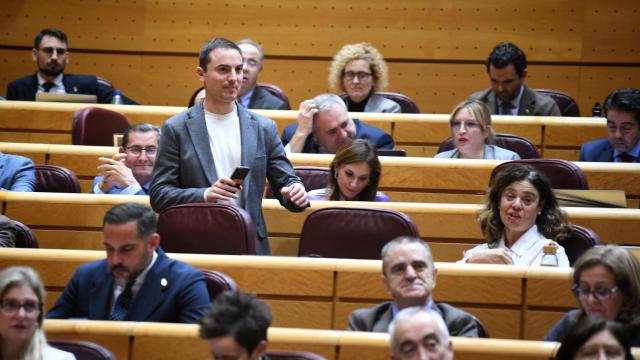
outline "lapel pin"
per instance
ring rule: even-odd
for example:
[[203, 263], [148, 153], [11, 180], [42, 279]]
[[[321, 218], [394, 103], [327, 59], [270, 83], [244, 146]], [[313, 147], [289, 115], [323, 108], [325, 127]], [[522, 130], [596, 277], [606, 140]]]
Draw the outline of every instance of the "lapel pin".
[[73, 88], [73, 92], [76, 93], [78, 92], [78, 90], [77, 86], [74, 86]]
[[162, 287], [166, 287], [168, 284], [168, 282], [166, 278], [162, 278], [160, 281], [160, 283]]

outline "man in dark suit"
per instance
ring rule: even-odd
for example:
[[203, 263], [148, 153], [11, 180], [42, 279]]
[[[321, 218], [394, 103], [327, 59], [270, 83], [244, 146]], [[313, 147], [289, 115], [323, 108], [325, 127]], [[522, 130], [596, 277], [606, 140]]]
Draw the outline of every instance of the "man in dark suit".
[[394, 142], [390, 135], [380, 129], [366, 124], [357, 119], [352, 119], [347, 111], [344, 101], [336, 95], [327, 93], [319, 95], [312, 99], [303, 101], [300, 106], [298, 116], [298, 123], [286, 126], [282, 133], [282, 141], [288, 153], [335, 153], [340, 146], [353, 139], [365, 139], [371, 142], [379, 149], [393, 149]]
[[433, 310], [439, 314], [445, 322], [449, 331], [452, 336], [466, 336], [477, 337], [480, 332], [473, 316], [463, 311], [445, 303], [435, 303], [432, 298], [432, 292], [435, 287], [437, 270], [434, 265], [433, 259], [428, 245], [418, 238], [406, 237], [399, 237], [386, 244], [381, 251], [383, 269], [382, 280], [385, 288], [391, 295], [394, 301], [384, 302], [371, 308], [364, 308], [353, 311], [349, 318], [348, 329], [355, 331], [387, 332], [389, 325], [399, 311], [406, 308], [417, 306]]
[[579, 161], [607, 162], [640, 162], [640, 90], [633, 88], [624, 88], [616, 90], [607, 97], [604, 105], [605, 115], [607, 119], [607, 126], [608, 138], [592, 141], [584, 144], [580, 152]]
[[493, 50], [487, 60], [486, 67], [491, 83], [490, 88], [472, 94], [468, 99], [479, 100], [487, 104], [492, 114], [499, 115], [553, 116], [561, 116], [560, 110], [554, 100], [546, 95], [540, 94], [531, 89], [524, 84], [528, 72], [526, 56], [514, 43], [500, 43]]
[[233, 292], [227, 291], [216, 297], [200, 322], [200, 337], [206, 339], [213, 359], [264, 360], [268, 359], [265, 355], [267, 347], [267, 332], [272, 320], [271, 309], [267, 304], [259, 300], [253, 295], [238, 291]]
[[288, 106], [284, 101], [257, 85], [259, 75], [263, 68], [264, 57], [264, 53], [260, 45], [250, 39], [243, 39], [236, 43], [241, 50], [244, 61], [242, 82], [238, 96], [238, 100], [245, 108], [252, 109], [262, 109], [285, 110], [289, 110]]
[[47, 314], [47, 318], [85, 318], [93, 320], [115, 320], [138, 321], [196, 323], [202, 316], [210, 301], [204, 278], [200, 271], [185, 263], [171, 259], [159, 248], [160, 236], [156, 231], [157, 227], [156, 214], [144, 205], [135, 203], [124, 203], [115, 206], [106, 213], [103, 222], [104, 228], [103, 232], [107, 258], [80, 266], [77, 270], [54, 306]]
[[[67, 35], [59, 29], [48, 28], [42, 30], [35, 38], [31, 56], [38, 67], [38, 72], [33, 75], [26, 76], [9, 83], [7, 90], [7, 100], [35, 101], [37, 91], [41, 92], [96, 95], [98, 103], [111, 103], [114, 95], [114, 90], [109, 82], [93, 75], [86, 75], [64, 74], [64, 70], [69, 61], [69, 56]], [[137, 104], [136, 102], [122, 95], [123, 103], [128, 104]]]
[[0, 190], [30, 192], [35, 191], [36, 183], [35, 170], [35, 166], [32, 160], [22, 156], [6, 154], [0, 152]]
[[[153, 173], [150, 194], [151, 206], [158, 212], [172, 205], [199, 202], [222, 202], [242, 207], [249, 213], [256, 227], [257, 235], [256, 252], [260, 255], [271, 254], [261, 205], [266, 177], [273, 192], [283, 206], [292, 211], [301, 211], [308, 206], [307, 193], [287, 158], [277, 133], [277, 127], [273, 121], [236, 105], [236, 100], [242, 79], [243, 61], [239, 47], [225, 38], [216, 38], [204, 45], [200, 52], [200, 65], [196, 71], [206, 90], [205, 100], [165, 121]], [[240, 187], [229, 177], [238, 166], [250, 167], [250, 171]]]

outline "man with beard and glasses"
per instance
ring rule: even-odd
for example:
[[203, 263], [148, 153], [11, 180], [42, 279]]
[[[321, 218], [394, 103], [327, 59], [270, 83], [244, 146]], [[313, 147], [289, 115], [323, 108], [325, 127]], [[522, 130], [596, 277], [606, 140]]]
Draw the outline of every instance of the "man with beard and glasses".
[[[26, 76], [9, 83], [7, 90], [7, 100], [34, 101], [38, 92], [96, 95], [98, 103], [111, 103], [115, 91], [109, 82], [93, 75], [64, 74], [65, 67], [69, 61], [68, 39], [66, 34], [62, 31], [54, 28], [45, 28], [35, 38], [32, 53], [33, 61], [38, 65], [38, 72], [33, 75]], [[123, 104], [137, 104], [136, 102], [122, 95]]]
[[528, 72], [526, 56], [514, 43], [500, 43], [494, 48], [486, 62], [486, 67], [491, 83], [491, 88], [472, 94], [468, 99], [481, 101], [488, 105], [492, 115], [551, 116], [561, 116], [560, 110], [553, 99], [545, 95], [539, 93], [523, 84]]
[[156, 214], [145, 205], [134, 203], [124, 203], [115, 206], [105, 214], [103, 222], [103, 235], [107, 258], [80, 266], [75, 273], [47, 317], [60, 319], [81, 318], [93, 320], [114, 320], [189, 323], [197, 323], [204, 313], [210, 301], [204, 278], [200, 271], [185, 263], [171, 259], [159, 248], [160, 236], [157, 232]]

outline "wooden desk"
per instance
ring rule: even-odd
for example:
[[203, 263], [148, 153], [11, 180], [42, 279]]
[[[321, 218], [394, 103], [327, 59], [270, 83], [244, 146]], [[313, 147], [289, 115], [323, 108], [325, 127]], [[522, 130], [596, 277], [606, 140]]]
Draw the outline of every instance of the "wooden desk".
[[[2, 192], [0, 198], [3, 204], [3, 214], [28, 225], [34, 230], [44, 248], [88, 249], [102, 249], [101, 227], [104, 213], [115, 204], [123, 202], [136, 202], [148, 204], [148, 196], [42, 193], [24, 193]], [[403, 212], [410, 216], [416, 224], [422, 238], [430, 243], [437, 261], [455, 261], [461, 257], [462, 250], [484, 241], [474, 216], [481, 205], [469, 204], [398, 203], [342, 202], [338, 205], [374, 208], [388, 208]], [[569, 208], [565, 208], [572, 222], [592, 229], [599, 234], [603, 242], [630, 245], [637, 245], [639, 241], [636, 235], [640, 230], [640, 209]], [[311, 208], [299, 213], [292, 213], [284, 209], [275, 199], [263, 199], [263, 210], [274, 255], [297, 255], [298, 243], [303, 224], [308, 214], [318, 209], [337, 205], [334, 201], [314, 201]]]
[[[271, 305], [274, 316], [274, 326], [296, 327], [322, 329], [346, 329], [348, 316], [352, 310], [373, 305], [391, 299], [383, 288], [380, 276], [381, 260], [367, 260], [335, 259], [184, 254], [169, 254], [173, 258], [184, 261], [198, 268], [222, 271], [232, 277], [244, 291], [254, 292]], [[510, 338], [541, 339], [551, 325], [576, 304], [570, 289], [571, 269], [532, 268], [494, 265], [470, 265], [438, 262], [437, 286], [433, 294], [436, 301], [449, 303], [472, 313], [480, 319], [493, 337]], [[0, 249], [0, 268], [18, 265], [33, 267], [40, 274], [49, 294], [45, 308], [51, 307], [79, 265], [104, 258], [104, 251], [35, 249], [5, 249]]]
[[[152, 359], [157, 360], [182, 358], [189, 359], [204, 359], [210, 356], [206, 342], [198, 337], [198, 325], [152, 323], [63, 320], [45, 320], [44, 329], [49, 339], [78, 339], [94, 341], [110, 349], [122, 360]], [[271, 327], [267, 334], [269, 350], [293, 350], [314, 352], [331, 360], [350, 360], [360, 358], [379, 360], [386, 360], [390, 358], [389, 335], [382, 333], [370, 333]], [[459, 360], [474, 359], [545, 360], [555, 355], [560, 343], [554, 342], [496, 339], [484, 339], [451, 337], [455, 358]], [[634, 359], [640, 359], [640, 350], [633, 348]]]
[[[381, 157], [383, 172], [380, 187], [393, 201], [400, 202], [469, 203], [482, 203], [482, 193], [486, 190], [491, 171], [503, 161], [487, 160], [476, 160]], [[71, 170], [79, 177], [84, 193], [89, 191], [94, 177], [97, 173], [98, 156], [110, 157], [118, 151], [116, 147], [101, 147], [46, 144], [0, 143], [0, 151], [26, 156], [41, 164], [59, 165]], [[640, 204], [640, 167], [634, 164], [576, 162], [586, 175], [590, 188], [594, 190], [622, 190], [626, 192], [628, 207], [638, 208]], [[307, 154], [293, 154], [288, 157], [295, 166], [311, 166], [328, 167], [333, 157], [329, 155]]]
[[[604, 118], [528, 117], [520, 116], [493, 116], [493, 126], [497, 133], [511, 133], [527, 138], [540, 148], [542, 156], [576, 160], [581, 144], [588, 141], [606, 137], [606, 124]], [[0, 103], [0, 141], [17, 142], [71, 144], [71, 128], [73, 113], [77, 110], [90, 105], [83, 104], [67, 104], [6, 101]], [[352, 117], [358, 118], [391, 134], [395, 140], [398, 148], [404, 148], [410, 156], [432, 157], [443, 140], [450, 136], [448, 114], [405, 114], [353, 113]], [[130, 123], [146, 122], [161, 125], [170, 117], [184, 110], [184, 107], [107, 105], [92, 105], [106, 108], [121, 112], [127, 116]], [[281, 130], [287, 125], [295, 123], [297, 118], [297, 111], [267, 110], [256, 110], [256, 112], [273, 119]]]

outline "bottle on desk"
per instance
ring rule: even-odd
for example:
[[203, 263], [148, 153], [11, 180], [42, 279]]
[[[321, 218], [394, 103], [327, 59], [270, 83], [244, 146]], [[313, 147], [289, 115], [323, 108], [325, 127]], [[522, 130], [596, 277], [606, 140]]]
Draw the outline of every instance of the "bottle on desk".
[[114, 93], [111, 103], [111, 104], [122, 105], [123, 103], [122, 95], [121, 94], [120, 90], [115, 90]]
[[592, 116], [595, 117], [601, 117], [602, 115], [602, 108], [599, 102], [596, 102], [592, 110]]
[[558, 244], [552, 241], [543, 247], [544, 254], [541, 260], [540, 266], [557, 266], [559, 265], [557, 256]]

